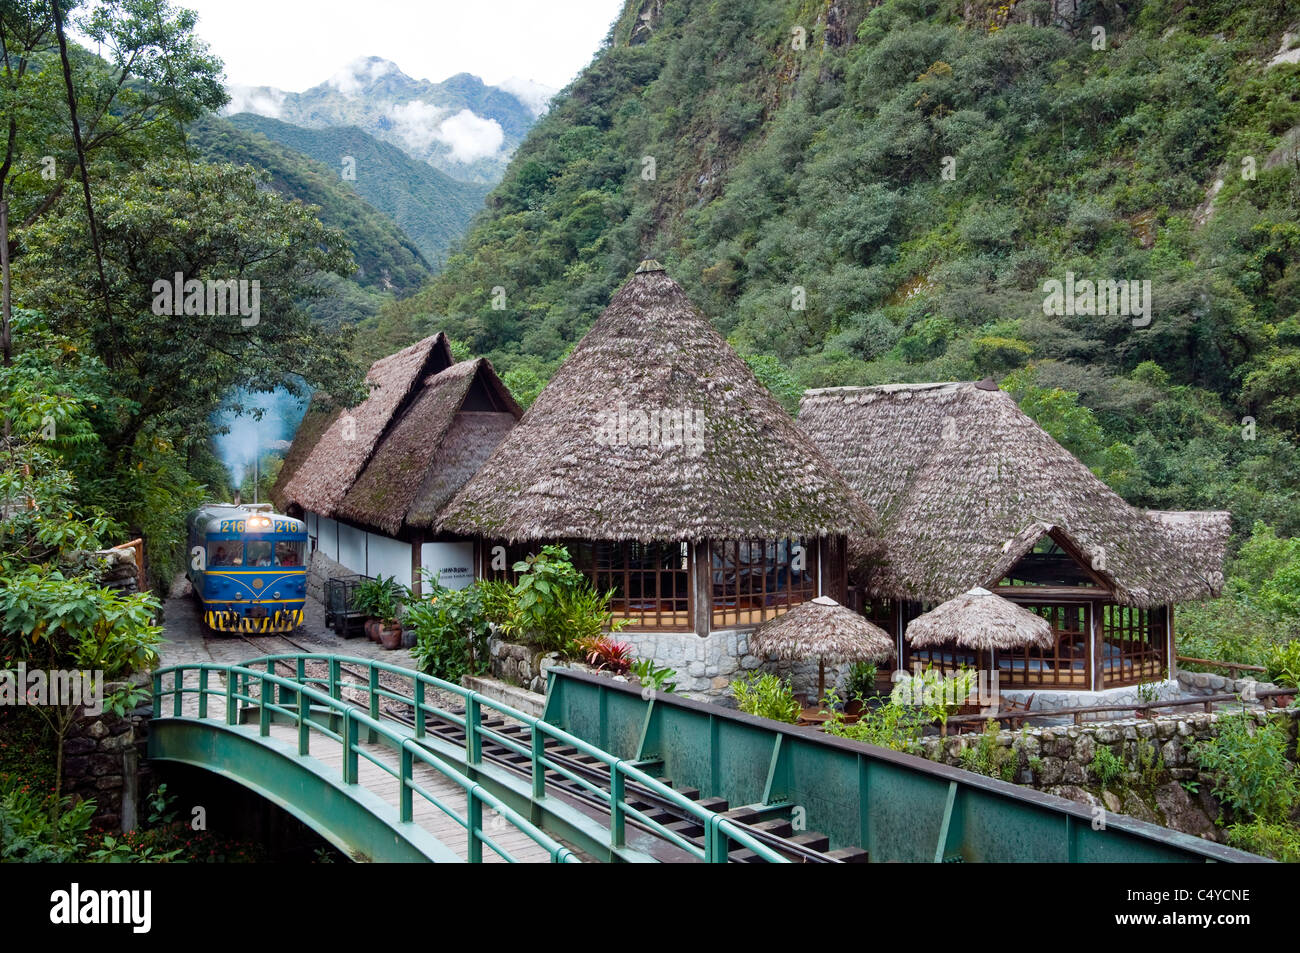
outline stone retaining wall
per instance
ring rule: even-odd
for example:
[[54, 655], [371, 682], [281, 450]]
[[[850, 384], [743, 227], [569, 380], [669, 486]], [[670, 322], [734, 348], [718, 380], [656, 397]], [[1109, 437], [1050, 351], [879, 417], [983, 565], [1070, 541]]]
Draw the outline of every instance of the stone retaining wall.
[[[998, 731], [997, 748], [1010, 754], [1017, 783], [1193, 834], [1219, 840], [1222, 831], [1214, 823], [1220, 812], [1219, 804], [1203, 783], [1193, 795], [1181, 782], [1196, 780], [1199, 773], [1192, 746], [1216, 736], [1218, 722], [1225, 713], [1184, 712], [1147, 719], [1127, 719], [1094, 724]], [[981, 739], [976, 733], [957, 736], [927, 738], [922, 740], [925, 756], [956, 767], [967, 767], [961, 752], [974, 749]], [[1123, 762], [1124, 774], [1100, 795], [1086, 788], [1102, 789], [1093, 766], [1098, 751], [1104, 748]], [[1288, 720], [1293, 752], [1300, 709], [1292, 708], [1270, 712], [1251, 710], [1258, 721], [1275, 718]]]
[[[136, 828], [143, 797], [151, 790], [152, 774], [147, 758], [148, 725], [152, 715], [152, 702], [146, 701], [122, 718], [106, 710], [98, 715], [87, 715], [83, 707], [69, 729], [64, 748], [63, 783], [64, 793], [78, 799], [93, 799], [97, 803], [93, 823], [105, 829], [127, 831]], [[123, 683], [109, 683], [103, 686], [106, 698]], [[134, 684], [146, 687], [150, 677], [145, 674], [132, 680]]]
[[325, 599], [325, 583], [329, 579], [356, 574], [352, 571], [318, 550], [313, 552], [309, 560], [307, 580], [307, 592], [310, 597], [323, 604]]

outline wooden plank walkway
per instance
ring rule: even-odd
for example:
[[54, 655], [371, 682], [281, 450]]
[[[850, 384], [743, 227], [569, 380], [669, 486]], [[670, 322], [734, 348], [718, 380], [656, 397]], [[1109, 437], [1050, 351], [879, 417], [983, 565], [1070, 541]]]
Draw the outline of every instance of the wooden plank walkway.
[[[358, 784], [390, 805], [398, 812], [400, 787], [397, 775], [400, 770], [400, 756], [395, 750], [381, 743], [363, 742], [358, 747]], [[482, 830], [517, 862], [546, 863], [551, 859], [548, 851], [490, 807], [483, 805]], [[456, 819], [416, 791], [413, 796], [413, 821], [464, 860], [468, 860], [468, 832]], [[432, 767], [417, 760], [412, 771], [417, 784], [461, 818], [466, 817], [468, 798], [463, 788]], [[310, 734], [310, 758], [324, 766], [328, 775], [341, 779], [343, 772], [343, 744], [313, 728]], [[224, 676], [213, 671], [211, 678], [207, 720], [225, 725]], [[296, 725], [273, 723], [269, 727], [269, 736], [297, 751], [298, 733]], [[181, 715], [198, 720], [199, 714], [197, 694], [185, 694]], [[506, 859], [484, 843], [482, 858], [484, 863], [507, 863]], [[159, 717], [173, 716], [172, 699], [167, 698]], [[242, 726], [257, 736], [256, 722]], [[360, 736], [365, 739], [365, 727], [360, 727]]]

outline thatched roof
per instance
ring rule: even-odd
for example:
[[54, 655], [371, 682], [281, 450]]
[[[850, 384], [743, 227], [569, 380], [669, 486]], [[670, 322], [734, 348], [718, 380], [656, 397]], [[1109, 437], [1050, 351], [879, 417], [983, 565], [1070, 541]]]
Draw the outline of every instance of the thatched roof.
[[1012, 397], [988, 382], [838, 388], [808, 391], [801, 402], [800, 425], [874, 509], [885, 553], [877, 557], [849, 542], [855, 574], [873, 595], [940, 602], [976, 586], [992, 587], [1047, 534], [1094, 572], [1122, 605], [1151, 606], [1218, 595], [1222, 585], [1222, 566], [1228, 531], [1228, 513], [1154, 514], [1130, 506], [1019, 409]]
[[[441, 528], [513, 541], [564, 538], [657, 541], [835, 535], [869, 524], [868, 509], [674, 281], [653, 263], [644, 263], [616, 295], [515, 428], [446, 509]], [[664, 437], [649, 423], [652, 413], [674, 434]], [[698, 429], [681, 429], [671, 416], [684, 414]]]
[[882, 629], [859, 614], [827, 597], [822, 596], [803, 603], [759, 626], [749, 637], [749, 652], [756, 656], [798, 661], [815, 658], [828, 662], [884, 661], [895, 656], [895, 641]]
[[269, 495], [279, 512], [283, 512], [289, 503], [285, 496], [285, 489], [311, 453], [320, 439], [341, 413], [342, 409], [329, 403], [325, 396], [319, 392], [312, 396]]
[[906, 637], [913, 647], [919, 648], [945, 644], [954, 644], [982, 651], [1014, 649], [1029, 647], [1051, 648], [1055, 641], [1052, 628], [1047, 619], [982, 588], [975, 588], [944, 603], [911, 621], [907, 628]]
[[[445, 335], [438, 333], [375, 362], [365, 378], [370, 390], [368, 398], [355, 408], [337, 413], [313, 444], [309, 453], [287, 480], [276, 481], [278, 502], [282, 509], [294, 505], [330, 517], [366, 464], [394, 416], [416, 387], [429, 376], [452, 366], [452, 357]], [[300, 429], [289, 452], [293, 457], [300, 439], [309, 443], [315, 435]]]
[[485, 460], [523, 413], [486, 358], [465, 361], [428, 377], [378, 445], [365, 468], [335, 510], [338, 517], [394, 536], [404, 524], [421, 528], [432, 524], [441, 508]]

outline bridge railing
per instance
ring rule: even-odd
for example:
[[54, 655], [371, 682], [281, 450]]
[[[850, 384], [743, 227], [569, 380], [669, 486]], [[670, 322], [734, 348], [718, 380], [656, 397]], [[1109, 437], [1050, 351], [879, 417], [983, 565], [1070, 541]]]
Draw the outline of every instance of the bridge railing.
[[[733, 847], [747, 848], [764, 861], [782, 863], [789, 860], [730, 820], [692, 800], [640, 769], [637, 762], [621, 759], [561, 729], [472, 690], [404, 667], [372, 659], [342, 657], [328, 654], [291, 654], [260, 657], [246, 662], [244, 667], [270, 670], [278, 665], [291, 666], [301, 684], [319, 684], [331, 700], [341, 700], [344, 688], [365, 693], [368, 704], [368, 722], [379, 723], [383, 698], [412, 709], [414, 722], [413, 737], [418, 741], [427, 737], [430, 718], [463, 728], [465, 764], [472, 767], [483, 764], [483, 742], [491, 741], [529, 760], [532, 798], [535, 802], [546, 798], [554, 775], [563, 777], [603, 804], [609, 814], [609, 846], [616, 849], [626, 846], [626, 828], [629, 820], [701, 861], [726, 863]], [[703, 847], [628, 803], [628, 784], [697, 822], [704, 829]], [[608, 777], [608, 787], [597, 784], [547, 753], [547, 738], [577, 751], [601, 766], [599, 772]], [[529, 727], [531, 736], [528, 744], [483, 724], [484, 712], [493, 712]], [[429, 688], [454, 696], [464, 705], [464, 715], [438, 706], [430, 700]], [[307, 675], [307, 664], [313, 662], [326, 664], [326, 675]], [[345, 681], [345, 667], [362, 670], [363, 681]], [[408, 691], [391, 688], [382, 683], [383, 672]]]
[[[245, 665], [194, 663], [161, 668], [153, 674], [154, 717], [166, 717], [164, 700], [171, 698], [171, 717], [184, 717], [184, 697], [197, 696], [198, 719], [209, 718], [209, 699], [215, 696], [224, 707], [225, 724], [238, 725], [240, 705], [259, 709], [258, 735], [269, 737], [273, 713], [281, 715], [296, 725], [299, 756], [310, 756], [312, 732], [322, 734], [343, 746], [342, 779], [347, 785], [359, 785], [359, 762], [363, 758], [397, 780], [399, 787], [399, 822], [413, 824], [415, 795], [420, 796], [467, 831], [467, 859], [472, 863], [482, 862], [484, 846], [510, 863], [519, 860], [484, 828], [483, 811], [487, 807], [547, 851], [552, 863], [579, 862], [579, 858], [475, 781], [457, 771], [405, 734], [340, 697], [338, 677], [333, 677], [329, 693], [312, 687], [300, 663], [296, 679], [275, 674], [269, 664], [265, 670]], [[415, 775], [415, 764], [424, 764], [461, 788], [467, 797], [464, 814], [422, 785]], [[367, 742], [380, 742], [400, 753], [397, 769], [371, 753], [360, 739], [364, 728]], [[312, 717], [313, 706], [331, 711], [342, 719], [342, 731], [335, 731]], [[215, 687], [211, 674], [223, 675], [224, 685]], [[331, 666], [331, 675], [337, 676], [337, 666]], [[164, 684], [164, 676], [171, 675], [170, 684]], [[282, 701], [276, 702], [277, 687]]]

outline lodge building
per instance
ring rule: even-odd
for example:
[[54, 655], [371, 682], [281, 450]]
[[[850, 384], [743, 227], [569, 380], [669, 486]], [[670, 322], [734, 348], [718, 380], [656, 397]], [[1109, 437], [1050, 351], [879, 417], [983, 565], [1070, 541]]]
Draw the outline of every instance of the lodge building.
[[[547, 543], [562, 543], [599, 590], [614, 590], [613, 613], [628, 624], [620, 636], [663, 663], [700, 658], [700, 676], [735, 672], [745, 632], [801, 603], [823, 595], [853, 606], [894, 636], [903, 666], [919, 660], [944, 668], [978, 661], [957, 646], [910, 650], [906, 625], [924, 611], [973, 587], [983, 586], [1049, 620], [1056, 644], [994, 653], [1003, 685], [1093, 691], [1169, 677], [1174, 656], [1173, 604], [1219, 595], [1229, 514], [1142, 511], [1125, 502], [1026, 415], [992, 381], [815, 390], [804, 395], [797, 424], [657, 262], [639, 266], [524, 414], [485, 359], [454, 364], [444, 335], [435, 335], [375, 363], [367, 377], [371, 397], [350, 411], [309, 409], [272, 494], [283, 511], [306, 518], [315, 549], [356, 572], [418, 582], [419, 569], [471, 564], [473, 578], [513, 578], [512, 564]], [[469, 574], [443, 582], [468, 585]]]

